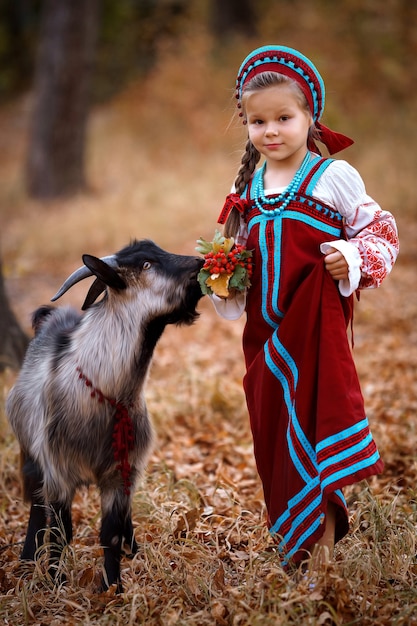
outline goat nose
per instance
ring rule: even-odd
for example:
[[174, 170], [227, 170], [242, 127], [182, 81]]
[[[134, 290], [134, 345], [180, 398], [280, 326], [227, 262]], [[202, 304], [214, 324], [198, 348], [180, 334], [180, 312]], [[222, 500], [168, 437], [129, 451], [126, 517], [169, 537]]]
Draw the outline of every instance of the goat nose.
[[190, 274], [191, 279], [197, 279], [198, 274], [200, 270], [201, 270], [203, 266], [205, 261], [203, 258], [199, 257], [194, 257], [193, 261], [193, 265], [191, 269]]

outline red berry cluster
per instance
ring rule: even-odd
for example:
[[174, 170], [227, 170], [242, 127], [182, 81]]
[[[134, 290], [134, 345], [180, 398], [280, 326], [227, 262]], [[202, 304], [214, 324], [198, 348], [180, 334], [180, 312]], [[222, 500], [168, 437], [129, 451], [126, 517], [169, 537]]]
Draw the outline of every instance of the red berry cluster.
[[250, 257], [246, 259], [241, 257], [241, 253], [244, 251], [244, 247], [240, 244], [235, 244], [227, 255], [222, 249], [217, 252], [211, 251], [203, 256], [206, 260], [203, 269], [209, 271], [211, 275], [222, 274], [233, 274], [237, 266], [241, 266], [246, 268], [249, 278], [251, 277], [252, 271], [252, 261]]

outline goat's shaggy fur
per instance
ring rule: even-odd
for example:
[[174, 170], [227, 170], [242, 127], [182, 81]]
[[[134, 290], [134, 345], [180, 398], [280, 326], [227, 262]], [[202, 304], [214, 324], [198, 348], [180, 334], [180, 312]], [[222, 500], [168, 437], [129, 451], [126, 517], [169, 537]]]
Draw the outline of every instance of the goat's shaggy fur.
[[[100, 538], [105, 554], [103, 589], [115, 583], [121, 591], [120, 566], [122, 544], [126, 542], [134, 553], [137, 549], [131, 518], [131, 494], [145, 465], [152, 441], [152, 428], [145, 404], [144, 387], [154, 348], [167, 324], [191, 324], [197, 317], [196, 306], [201, 294], [196, 276], [203, 262], [195, 257], [170, 254], [149, 241], [140, 241], [103, 260], [87, 255], [82, 258], [87, 268], [81, 278], [94, 274], [96, 278], [87, 295], [83, 308], [88, 310], [82, 315], [70, 307], [41, 307], [33, 315], [34, 338], [30, 344], [19, 376], [7, 399], [6, 412], [21, 447], [24, 496], [31, 504], [29, 524], [21, 558], [34, 560], [37, 546], [43, 543], [45, 529], [49, 523], [51, 538], [51, 570], [56, 570], [63, 544], [72, 539], [71, 505], [76, 489], [83, 485], [97, 484], [101, 492], [102, 522]], [[129, 456], [131, 491], [126, 489], [113, 454], [112, 442], [116, 409], [108, 402], [99, 402], [79, 377], [79, 369], [104, 396], [127, 407], [133, 427], [133, 444]], [[93, 303], [103, 291], [105, 296], [99, 302]]]

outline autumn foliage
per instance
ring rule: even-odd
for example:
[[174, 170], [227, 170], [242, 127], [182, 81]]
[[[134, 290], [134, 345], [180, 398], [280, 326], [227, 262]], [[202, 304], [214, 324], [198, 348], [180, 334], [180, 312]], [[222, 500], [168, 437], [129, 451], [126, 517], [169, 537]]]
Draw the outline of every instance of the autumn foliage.
[[[392, 274], [380, 289], [363, 292], [354, 310], [354, 352], [371, 427], [386, 467], [383, 475], [345, 490], [352, 522], [350, 534], [337, 545], [335, 562], [313, 585], [280, 567], [265, 525], [263, 497], [253, 458], [251, 436], [242, 388], [243, 360], [240, 343], [244, 319], [229, 323], [217, 316], [207, 297], [200, 302], [201, 317], [192, 328], [169, 328], [157, 347], [147, 390], [147, 400], [158, 441], [141, 485], [133, 500], [133, 519], [140, 552], [122, 563], [124, 594], [97, 594], [103, 555], [98, 545], [99, 501], [94, 488], [80, 490], [73, 505], [74, 541], [64, 552], [65, 583], [55, 588], [49, 579], [43, 552], [35, 565], [18, 561], [28, 515], [19, 483], [19, 451], [4, 414], [4, 399], [16, 373], [9, 369], [0, 380], [0, 621], [5, 624], [109, 624], [223, 626], [308, 624], [417, 625], [417, 570], [416, 555], [417, 339], [416, 256], [415, 157], [408, 144], [411, 131], [403, 117], [401, 129], [390, 109], [384, 110], [390, 121], [390, 143], [365, 124], [366, 112], [347, 118], [357, 145], [342, 155], [360, 170], [372, 195], [398, 218], [402, 251]], [[0, 111], [0, 131], [4, 147], [0, 155], [0, 205], [2, 248], [5, 277], [12, 307], [27, 332], [31, 310], [48, 301], [62, 281], [80, 263], [81, 253], [110, 254], [135, 237], [150, 237], [171, 251], [193, 254], [198, 237], [211, 241], [220, 209], [235, 177], [245, 138], [241, 125], [232, 123], [233, 103], [228, 107], [236, 66], [248, 47], [241, 45], [211, 74], [210, 41], [200, 34], [197, 39], [186, 40], [174, 52], [161, 50], [161, 61], [147, 81], [132, 85], [114, 101], [95, 110], [90, 126], [88, 175], [90, 191], [71, 200], [44, 204], [26, 200], [20, 171], [26, 143], [28, 104], [26, 99]], [[87, 285], [77, 286], [65, 296], [65, 303], [81, 306]]]

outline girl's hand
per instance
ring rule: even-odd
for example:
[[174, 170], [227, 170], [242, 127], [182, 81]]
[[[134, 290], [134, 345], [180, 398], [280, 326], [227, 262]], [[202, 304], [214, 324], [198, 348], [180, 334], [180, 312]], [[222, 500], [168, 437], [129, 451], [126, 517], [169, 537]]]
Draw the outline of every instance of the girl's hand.
[[341, 280], [348, 279], [348, 265], [344, 257], [340, 251], [330, 248], [326, 254], [324, 258], [325, 266], [334, 280]]

